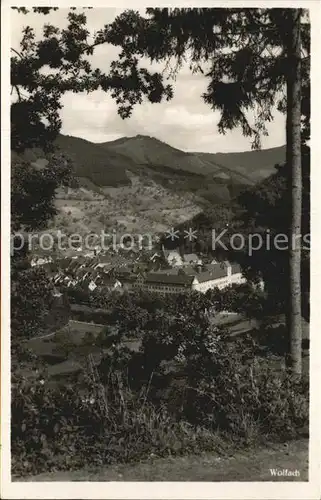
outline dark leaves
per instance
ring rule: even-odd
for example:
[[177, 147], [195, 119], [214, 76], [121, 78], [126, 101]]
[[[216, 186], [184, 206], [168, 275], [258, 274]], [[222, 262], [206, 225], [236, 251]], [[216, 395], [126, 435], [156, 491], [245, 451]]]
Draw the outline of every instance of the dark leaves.
[[54, 205], [55, 191], [58, 186], [69, 184], [72, 178], [72, 170], [71, 163], [63, 157], [58, 155], [49, 155], [49, 160], [44, 159], [38, 163], [31, 164], [18, 158], [13, 161], [11, 179], [12, 186], [11, 197], [12, 225], [13, 230], [18, 230], [22, 227], [26, 230], [32, 230], [44, 228], [49, 220], [56, 214], [56, 209]]
[[[254, 145], [258, 145], [260, 136], [266, 133], [264, 122], [272, 118], [268, 110], [281, 99], [285, 80], [284, 37], [287, 9], [231, 9], [177, 8], [172, 9], [147, 9], [147, 17], [143, 17], [136, 11], [128, 10], [119, 15], [114, 22], [102, 28], [96, 35], [93, 46], [88, 41], [89, 32], [86, 28], [86, 15], [70, 11], [68, 15], [69, 26], [62, 31], [50, 25], [44, 26], [44, 39], [36, 44], [33, 30], [26, 27], [21, 45], [21, 61], [15, 56], [12, 60], [12, 83], [20, 100], [28, 100], [29, 96], [23, 98], [21, 89], [26, 89], [30, 93], [44, 93], [52, 95], [50, 106], [52, 113], [39, 111], [38, 129], [28, 131], [37, 144], [50, 141], [58, 132], [60, 124], [58, 114], [60, 98], [66, 92], [90, 92], [99, 88], [111, 92], [117, 103], [119, 114], [124, 118], [130, 117], [134, 106], [143, 102], [144, 97], [154, 104], [173, 97], [173, 88], [162, 81], [167, 77], [174, 78], [184, 62], [188, 62], [192, 70], [205, 73], [209, 81], [207, 92], [203, 97], [205, 102], [222, 113], [218, 128], [221, 132], [240, 125], [244, 134], [253, 137]], [[118, 58], [112, 64], [108, 74], [92, 67], [86, 56], [93, 53], [94, 47], [107, 42], [122, 49]], [[146, 57], [153, 62], [166, 62], [166, 71], [161, 73], [142, 68], [141, 57]], [[309, 54], [309, 24], [305, 20], [302, 30], [303, 48]], [[254, 106], [258, 109], [255, 123], [251, 125], [247, 118], [247, 111]], [[39, 70], [47, 66], [54, 70], [50, 79]], [[13, 137], [13, 147], [23, 148], [24, 140]], [[309, 64], [303, 64], [303, 80], [308, 78]], [[39, 123], [42, 119], [46, 114], [47, 124], [44, 131]], [[34, 8], [36, 12], [48, 13], [50, 8]], [[31, 141], [26, 138], [28, 148]], [[14, 135], [20, 135], [20, 128]], [[36, 137], [40, 132], [40, 140]]]

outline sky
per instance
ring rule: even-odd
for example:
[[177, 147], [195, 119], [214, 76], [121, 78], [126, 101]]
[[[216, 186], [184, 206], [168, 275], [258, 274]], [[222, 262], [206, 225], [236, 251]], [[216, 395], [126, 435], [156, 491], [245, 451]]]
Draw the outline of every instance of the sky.
[[[202, 74], [194, 75], [186, 68], [182, 68], [174, 83], [174, 97], [171, 101], [153, 104], [146, 101], [135, 107], [130, 119], [122, 120], [117, 113], [117, 106], [110, 94], [100, 91], [78, 94], [66, 93], [62, 99], [63, 107], [61, 112], [62, 126], [62, 133], [82, 138], [92, 142], [108, 142], [125, 136], [146, 135], [154, 137], [184, 151], [217, 152], [229, 152], [251, 150], [251, 139], [243, 137], [241, 129], [235, 129], [223, 135], [218, 132], [219, 113], [213, 111], [203, 101], [201, 97], [207, 86], [207, 80]], [[37, 36], [41, 36], [42, 26], [48, 22], [61, 28], [66, 26], [68, 9], [62, 8], [46, 16], [32, 13], [25, 15], [12, 11], [11, 18], [11, 46], [18, 50], [23, 26], [28, 25], [35, 28]], [[96, 8], [86, 11], [88, 31], [92, 34], [114, 20], [124, 9], [108, 8]], [[285, 144], [285, 116], [273, 109], [274, 120], [268, 126], [269, 135], [262, 138], [262, 147], [267, 149]], [[118, 49], [106, 44], [97, 48], [91, 60], [93, 65], [108, 73], [109, 63], [117, 57]]]

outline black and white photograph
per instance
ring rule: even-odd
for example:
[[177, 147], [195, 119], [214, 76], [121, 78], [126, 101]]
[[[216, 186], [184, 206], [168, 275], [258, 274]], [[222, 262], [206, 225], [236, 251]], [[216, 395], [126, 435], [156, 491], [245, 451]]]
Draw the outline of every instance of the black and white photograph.
[[1, 135], [8, 141], [2, 152], [1, 334], [2, 349], [2, 498], [247, 498], [320, 498], [320, 438], [317, 433], [318, 347], [317, 290], [312, 282], [321, 280], [316, 261], [310, 264], [310, 254], [318, 254], [317, 225], [311, 242], [311, 219], [317, 207], [317, 135], [311, 116], [320, 113], [311, 102], [321, 77], [312, 78], [316, 65], [319, 1], [214, 3], [199, 7], [188, 4], [145, 6], [121, 4], [117, 7], [48, 4], [3, 7], [7, 35], [1, 34], [8, 63], [1, 68], [8, 81], [1, 94], [8, 113]]

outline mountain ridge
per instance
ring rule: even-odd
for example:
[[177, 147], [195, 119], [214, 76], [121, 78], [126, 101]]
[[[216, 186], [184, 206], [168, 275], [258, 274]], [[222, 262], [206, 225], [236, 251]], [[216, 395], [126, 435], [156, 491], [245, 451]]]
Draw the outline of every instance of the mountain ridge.
[[[234, 153], [228, 154], [194, 153], [184, 152], [154, 138], [140, 135], [99, 144], [72, 136], [60, 135], [56, 141], [57, 149], [71, 158], [74, 166], [74, 175], [78, 181], [71, 190], [60, 189], [57, 193], [56, 205], [58, 213], [52, 224], [52, 231], [62, 227], [69, 234], [87, 234], [92, 231], [97, 232], [103, 229], [131, 232], [162, 232], [193, 217], [202, 212], [219, 205], [231, 205], [240, 192], [254, 185], [275, 172], [275, 164], [284, 162], [285, 148], [274, 148], [267, 151]], [[47, 156], [39, 150], [30, 150], [25, 155], [25, 159], [31, 163], [40, 162]]]
[[274, 172], [274, 165], [285, 160], [285, 146], [256, 151], [247, 151], [228, 153], [187, 152], [171, 146], [160, 140], [154, 137], [139, 134], [131, 137], [123, 137], [112, 141], [96, 143], [97, 147], [103, 148], [108, 154], [117, 153], [140, 166], [150, 167], [162, 167], [180, 172], [186, 172], [203, 176], [214, 176], [223, 172], [229, 175], [231, 180], [251, 185]]
[[[227, 202], [234, 198], [239, 192], [248, 186], [253, 186], [275, 172], [275, 165], [285, 161], [285, 146], [256, 151], [248, 151], [237, 153], [210, 153], [188, 152], [177, 149], [154, 137], [139, 134], [135, 136], [119, 138], [113, 141], [97, 143], [73, 136], [60, 134], [55, 142], [58, 149], [67, 155], [73, 160], [75, 175], [83, 187], [98, 191], [106, 187], [116, 187], [130, 185], [132, 174], [146, 181], [153, 181], [173, 191], [193, 193], [206, 202], [215, 203]], [[44, 155], [38, 153], [34, 154], [36, 159]]]

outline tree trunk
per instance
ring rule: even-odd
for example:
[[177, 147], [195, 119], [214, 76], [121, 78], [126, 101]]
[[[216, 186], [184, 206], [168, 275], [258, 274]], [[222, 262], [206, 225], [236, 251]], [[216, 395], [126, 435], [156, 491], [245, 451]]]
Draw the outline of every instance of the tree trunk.
[[301, 227], [302, 205], [302, 181], [301, 158], [301, 44], [300, 29], [301, 13], [300, 9], [289, 9], [288, 42], [287, 103], [287, 116], [286, 129], [287, 141], [286, 160], [291, 172], [291, 220], [289, 250], [289, 307], [287, 311], [287, 325], [289, 329], [290, 343], [290, 350], [288, 360], [288, 364], [294, 375], [300, 376], [302, 369], [302, 337], [301, 314]]

